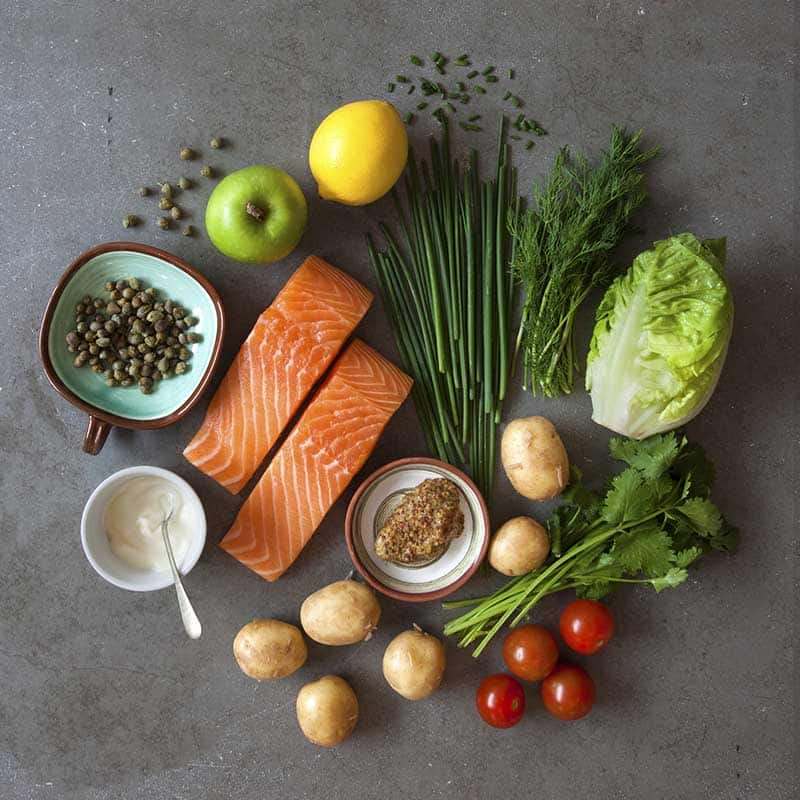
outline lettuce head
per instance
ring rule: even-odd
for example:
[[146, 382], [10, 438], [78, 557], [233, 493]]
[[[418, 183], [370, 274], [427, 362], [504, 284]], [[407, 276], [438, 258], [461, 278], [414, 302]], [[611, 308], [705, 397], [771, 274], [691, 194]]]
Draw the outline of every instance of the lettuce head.
[[653, 249], [638, 255], [628, 271], [613, 281], [599, 306], [587, 363], [586, 386], [591, 395], [594, 421], [628, 437], [640, 439], [678, 427], [696, 416], [710, 399], [720, 375], [731, 336], [734, 312], [731, 294], [724, 275], [725, 239], [701, 241], [688, 232], [654, 243]]

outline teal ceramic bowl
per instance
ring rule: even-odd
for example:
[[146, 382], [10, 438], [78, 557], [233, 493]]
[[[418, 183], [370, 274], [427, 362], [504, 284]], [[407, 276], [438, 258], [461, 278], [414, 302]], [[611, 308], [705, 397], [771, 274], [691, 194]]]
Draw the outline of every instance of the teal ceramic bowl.
[[[89, 415], [89, 424], [82, 449], [93, 454], [99, 452], [111, 428], [117, 426], [135, 429], [160, 428], [174, 423], [191, 409], [209, 383], [218, 360], [224, 334], [224, 313], [218, 294], [205, 278], [176, 256], [146, 245], [126, 242], [112, 242], [91, 249], [75, 260], [65, 272], [50, 299], [41, 325], [39, 345], [43, 366], [49, 381], [62, 396]], [[183, 374], [160, 381], [151, 394], [145, 395], [136, 387], [108, 387], [101, 377], [86, 367], [76, 368], [72, 363], [74, 356], [66, 348], [65, 336], [74, 328], [74, 308], [85, 294], [103, 297], [105, 282], [135, 277], [187, 309], [199, 322], [192, 330], [200, 334], [201, 341], [189, 346], [192, 352], [188, 370]]]

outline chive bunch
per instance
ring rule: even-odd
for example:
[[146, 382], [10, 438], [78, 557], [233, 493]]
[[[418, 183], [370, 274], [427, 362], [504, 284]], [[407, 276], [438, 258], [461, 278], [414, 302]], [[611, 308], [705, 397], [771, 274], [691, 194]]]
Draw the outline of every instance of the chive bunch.
[[464, 168], [450, 154], [448, 118], [444, 118], [441, 138], [431, 137], [429, 163], [417, 160], [412, 147], [404, 183], [405, 203], [395, 189], [393, 193], [399, 220], [399, 237], [385, 223], [380, 225], [386, 248], [378, 250], [368, 234], [368, 250], [406, 371], [415, 378], [412, 394], [430, 451], [440, 459], [467, 468], [485, 497], [490, 500], [495, 464], [496, 428], [501, 416], [509, 375], [513, 284], [508, 266], [512, 256], [507, 224], [510, 210], [518, 214], [520, 203], [516, 193], [517, 176], [505, 136], [506, 119], [501, 117], [494, 177], [481, 180], [477, 152], [473, 149]]
[[[437, 50], [430, 57], [429, 62], [438, 75], [434, 78], [419, 75], [417, 80], [404, 74], [398, 74], [385, 86], [388, 93], [405, 91], [409, 96], [418, 90], [424, 99], [416, 103], [416, 112], [428, 111], [441, 124], [448, 116], [457, 120], [461, 129], [470, 132], [482, 131], [481, 114], [473, 113], [466, 118], [457, 116], [460, 107], [469, 105], [475, 95], [486, 95], [489, 88], [497, 87], [501, 79], [497, 74], [495, 66], [491, 64], [480, 70], [471, 68], [472, 62], [468, 54], [461, 54], [452, 61]], [[521, 139], [527, 135], [526, 150], [535, 146], [535, 137], [546, 135], [547, 131], [534, 119], [521, 112], [510, 125], [519, 133], [512, 133], [510, 139]], [[439, 78], [446, 75], [450, 65], [454, 67], [470, 69], [464, 76], [451, 85], [447, 85]], [[501, 98], [514, 110], [523, 109], [526, 101], [508, 89]], [[423, 68], [427, 64], [421, 56], [412, 54], [408, 60], [414, 67]], [[410, 110], [403, 117], [405, 123], [411, 125], [416, 121], [416, 114]], [[516, 74], [512, 68], [506, 72], [507, 80], [514, 80]]]

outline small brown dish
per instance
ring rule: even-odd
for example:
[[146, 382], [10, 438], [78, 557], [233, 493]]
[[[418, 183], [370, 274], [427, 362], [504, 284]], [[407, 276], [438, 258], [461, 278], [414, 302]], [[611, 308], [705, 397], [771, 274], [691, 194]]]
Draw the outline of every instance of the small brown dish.
[[[389, 463], [375, 472], [362, 483], [348, 506], [345, 523], [345, 539], [353, 563], [364, 578], [373, 588], [393, 598], [408, 602], [421, 602], [440, 599], [452, 593], [468, 581], [483, 560], [488, 548], [490, 529], [486, 505], [478, 489], [467, 475], [446, 463], [431, 458], [406, 458]], [[423, 564], [407, 565], [381, 559], [375, 553], [375, 536], [388, 517], [401, 501], [406, 492], [430, 478], [446, 478], [456, 485], [460, 498], [459, 507], [464, 516], [464, 530], [438, 558]]]
[[[179, 258], [167, 252], [147, 245], [129, 242], [109, 242], [90, 249], [74, 260], [61, 277], [48, 302], [40, 328], [39, 353], [49, 383], [69, 402], [89, 415], [89, 423], [83, 442], [83, 451], [97, 455], [113, 426], [137, 430], [162, 428], [177, 422], [193, 407], [209, 384], [219, 359], [224, 333], [224, 310], [219, 296], [207, 279]], [[101, 377], [87, 368], [76, 368], [72, 363], [74, 356], [66, 350], [65, 336], [74, 326], [74, 309], [84, 295], [103, 296], [105, 282], [135, 277], [186, 308], [199, 322], [191, 329], [200, 334], [200, 341], [191, 345], [192, 355], [186, 372], [160, 381], [152, 394], [142, 394], [137, 387], [108, 387]]]

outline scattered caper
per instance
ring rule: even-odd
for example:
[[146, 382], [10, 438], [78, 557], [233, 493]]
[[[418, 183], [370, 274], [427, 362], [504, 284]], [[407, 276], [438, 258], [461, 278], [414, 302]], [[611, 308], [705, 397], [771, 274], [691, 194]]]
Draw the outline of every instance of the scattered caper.
[[128, 279], [128, 285], [131, 289], [135, 290], [139, 290], [140, 284], [137, 278], [133, 277], [132, 277]]
[[158, 362], [156, 366], [158, 370], [162, 373], [167, 373], [169, 370], [171, 365], [169, 359], [163, 356]]
[[195, 151], [189, 147], [185, 146], [181, 148], [179, 154], [181, 160], [193, 160], [196, 156]]
[[127, 215], [123, 218], [122, 223], [123, 227], [127, 229], [127, 228], [134, 227], [140, 224], [140, 218], [136, 215]]
[[214, 173], [212, 167], [208, 165], [204, 165], [200, 171], [201, 176], [209, 178], [213, 177]]
[[182, 215], [181, 209], [177, 206], [173, 206], [170, 210], [170, 215], [173, 220], [177, 220], [181, 219]]
[[79, 335], [77, 331], [70, 331], [66, 336], [66, 340], [67, 344], [75, 346], [79, 343], [80, 339]]
[[173, 203], [171, 199], [167, 197], [162, 197], [159, 201], [159, 210], [169, 210], [173, 207]]
[[195, 232], [194, 228], [191, 224], [187, 224], [182, 230], [182, 235], [186, 237], [193, 237]]
[[181, 347], [178, 352], [178, 358], [182, 361], [187, 361], [191, 357], [191, 353], [186, 347]]
[[219, 149], [223, 147], [223, 140], [219, 137], [212, 137], [209, 144], [212, 149]]
[[150, 190], [149, 188], [145, 186], [141, 186], [138, 190], [138, 195], [142, 197], [146, 197], [150, 194]]
[[76, 356], [73, 361], [74, 366], [79, 367], [83, 367], [88, 360], [89, 356], [86, 351], [80, 351]]
[[186, 190], [192, 188], [192, 182], [189, 178], [181, 176], [178, 180], [178, 185], [182, 190]]
[[193, 332], [189, 332], [185, 335], [186, 343], [190, 344], [200, 342], [201, 338], [199, 334]]
[[98, 355], [100, 351], [100, 347], [95, 343], [94, 343], [89, 346], [88, 351], [92, 356]]
[[162, 197], [172, 198], [172, 187], [170, 183], [166, 182], [160, 185], [160, 193]]
[[133, 380], [130, 378], [125, 378], [125, 377], [120, 381], [120, 385], [125, 387], [133, 385]]
[[180, 361], [175, 365], [174, 370], [175, 374], [178, 375], [182, 374], [186, 372], [188, 366], [185, 361]]
[[159, 217], [157, 220], [157, 224], [160, 229], [165, 230], [170, 227], [170, 221], [168, 217]]

